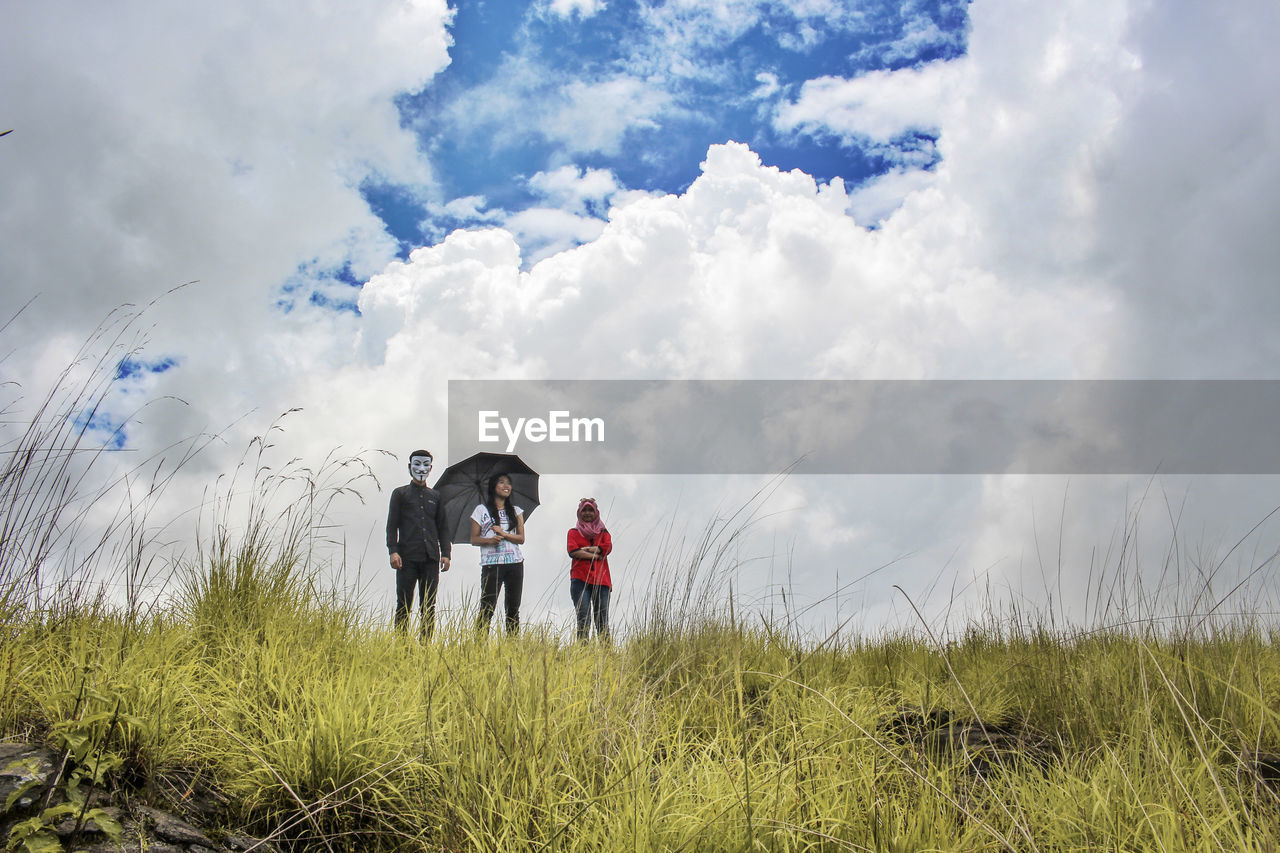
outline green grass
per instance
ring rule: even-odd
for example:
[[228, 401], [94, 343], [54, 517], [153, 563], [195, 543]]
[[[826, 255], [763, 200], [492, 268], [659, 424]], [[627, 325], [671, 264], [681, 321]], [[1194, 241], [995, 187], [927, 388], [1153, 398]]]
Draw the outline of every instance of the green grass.
[[[180, 805], [202, 779], [227, 798], [222, 830], [244, 828], [298, 850], [983, 851], [1278, 850], [1280, 816], [1280, 768], [1280, 650], [1264, 620], [1207, 618], [1220, 599], [1204, 590], [1203, 619], [1121, 621], [1086, 632], [1048, 628], [1020, 617], [985, 616], [956, 638], [936, 639], [925, 630], [886, 637], [806, 639], [787, 624], [756, 623], [716, 593], [740, 532], [753, 523], [754, 506], [710, 527], [701, 538], [673, 545], [670, 529], [654, 538], [655, 563], [674, 573], [615, 646], [571, 645], [533, 629], [514, 639], [480, 639], [467, 616], [443, 621], [432, 643], [396, 633], [372, 618], [352, 591], [315, 582], [342, 574], [323, 561], [340, 532], [325, 520], [332, 500], [354, 496], [372, 473], [360, 456], [332, 456], [317, 466], [266, 464], [274, 425], [205, 499], [194, 555], [171, 565], [155, 555], [172, 534], [146, 517], [178, 468], [212, 438], [205, 436], [97, 486], [78, 416], [102, 402], [115, 361], [86, 355], [96, 370], [79, 386], [73, 369], [39, 406], [26, 432], [0, 444], [8, 452], [0, 472], [0, 736], [102, 755], [117, 795]], [[99, 536], [67, 523], [84, 506], [111, 500], [123, 509]], [[145, 593], [170, 569], [177, 582], [163, 601]], [[94, 593], [103, 576], [123, 587], [124, 596]]]
[[248, 608], [239, 620], [222, 619], [215, 585], [194, 585], [206, 598], [140, 621], [97, 607], [10, 623], [1, 645], [0, 726], [7, 738], [42, 737], [78, 716], [117, 709], [138, 719], [111, 744], [126, 759], [119, 775], [137, 794], [170, 770], [198, 770], [216, 781], [233, 803], [229, 821], [315, 850], [322, 836], [333, 849], [766, 850], [1274, 850], [1280, 831], [1277, 798], [1254, 773], [1253, 753], [1280, 752], [1280, 656], [1272, 637], [1248, 631], [1189, 638], [1115, 632], [1076, 637], [1039, 634], [993, 638], [977, 634], [940, 648], [920, 636], [810, 647], [784, 642], [778, 632], [750, 631], [709, 622], [677, 634], [636, 632], [616, 647], [566, 646], [546, 635], [483, 641], [466, 624], [446, 625], [427, 645], [368, 622], [356, 607], [304, 590], [288, 609]]

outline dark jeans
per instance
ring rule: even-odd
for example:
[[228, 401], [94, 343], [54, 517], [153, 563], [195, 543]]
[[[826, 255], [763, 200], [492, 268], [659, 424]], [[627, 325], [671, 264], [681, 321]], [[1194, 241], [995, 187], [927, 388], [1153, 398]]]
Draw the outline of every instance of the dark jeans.
[[487, 632], [496, 607], [500, 586], [505, 588], [504, 602], [506, 630], [510, 633], [518, 632], [519, 625], [519, 610], [521, 601], [523, 581], [523, 562], [506, 564], [482, 565], [480, 608], [477, 624], [477, 630]]
[[570, 593], [576, 610], [577, 624], [577, 636], [580, 641], [589, 638], [592, 612], [594, 609], [594, 623], [598, 638], [609, 638], [608, 611], [611, 588], [601, 585], [589, 584], [580, 579], [571, 578]]
[[421, 629], [424, 636], [430, 636], [434, 630], [436, 601], [439, 578], [439, 563], [431, 558], [423, 560], [402, 560], [402, 568], [396, 571], [396, 606], [394, 622], [397, 629], [405, 628], [412, 608], [415, 586], [418, 592], [419, 609], [422, 621]]

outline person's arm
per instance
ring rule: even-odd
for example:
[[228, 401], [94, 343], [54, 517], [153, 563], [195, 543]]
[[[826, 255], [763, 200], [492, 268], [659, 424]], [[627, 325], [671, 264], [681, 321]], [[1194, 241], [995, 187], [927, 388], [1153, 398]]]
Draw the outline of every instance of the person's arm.
[[444, 502], [438, 498], [435, 522], [440, 551], [439, 553], [441, 570], [447, 572], [451, 558], [451, 532], [448, 528]]
[[402, 561], [399, 552], [399, 528], [400, 508], [399, 493], [398, 489], [392, 492], [389, 505], [386, 534], [386, 542], [389, 553], [390, 564], [393, 569], [399, 570], [402, 566]]
[[480, 535], [481, 528], [479, 523], [475, 518], [471, 518], [471, 526], [470, 541], [472, 545], [483, 546], [490, 546], [497, 545], [501, 540], [498, 536], [484, 537]]
[[493, 533], [498, 537], [504, 539], [513, 544], [525, 544], [525, 515], [523, 511], [516, 514], [516, 532], [512, 533], [502, 529], [496, 524], [493, 525]]
[[597, 544], [601, 557], [608, 556], [612, 550], [612, 545], [611, 534], [605, 529], [597, 541]]
[[594, 559], [594, 554], [586, 545], [586, 540], [576, 528], [570, 528], [567, 535], [567, 548], [569, 556], [574, 560], [590, 560]]

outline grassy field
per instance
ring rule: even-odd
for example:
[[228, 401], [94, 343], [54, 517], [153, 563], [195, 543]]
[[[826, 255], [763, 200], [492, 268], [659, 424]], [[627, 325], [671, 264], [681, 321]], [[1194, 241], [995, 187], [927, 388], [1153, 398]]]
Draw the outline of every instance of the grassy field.
[[1180, 638], [1116, 631], [1077, 636], [1004, 632], [992, 626], [940, 647], [920, 637], [801, 646], [765, 629], [747, 630], [714, 623], [636, 632], [614, 647], [566, 645], [551, 637], [481, 640], [463, 626], [448, 626], [427, 644], [368, 623], [362, 613], [300, 583], [302, 564], [230, 562], [194, 575], [181, 604], [141, 620], [92, 604], [9, 619], [0, 646], [0, 729], [5, 737], [65, 744], [69, 735], [88, 738], [117, 763], [108, 783], [143, 798], [195, 777], [213, 781], [229, 800], [226, 820], [310, 849], [528, 850], [1275, 850], [1280, 821], [1268, 752], [1280, 750], [1280, 659], [1273, 637], [1245, 630]]
[[[150, 546], [170, 535], [147, 514], [198, 440], [95, 488], [82, 413], [102, 402], [115, 361], [100, 355], [87, 380], [68, 377], [38, 408], [26, 431], [5, 439], [0, 485], [0, 738], [48, 743], [117, 796], [173, 804], [215, 797], [224, 829], [241, 827], [298, 850], [821, 851], [1277, 850], [1280, 836], [1280, 655], [1268, 622], [1256, 618], [1126, 621], [1084, 632], [989, 616], [959, 635], [938, 640], [925, 630], [872, 639], [798, 637], [785, 625], [739, 621], [687, 572], [687, 585], [652, 603], [615, 645], [573, 645], [533, 628], [516, 639], [477, 638], [468, 620], [444, 624], [430, 643], [389, 630], [345, 592], [314, 585], [327, 503], [358, 488], [370, 469], [358, 459], [330, 459], [313, 469], [261, 464], [271, 433], [253, 444], [242, 466], [206, 503], [205, 534], [175, 566], [158, 559]], [[79, 527], [86, 508], [113, 500], [122, 510], [100, 536]], [[163, 605], [147, 593], [149, 576], [176, 576]], [[106, 575], [118, 583], [117, 595], [100, 596], [90, 579]], [[695, 545], [695, 561], [718, 556], [706, 540]], [[230, 523], [236, 495], [248, 497], [239, 523]]]

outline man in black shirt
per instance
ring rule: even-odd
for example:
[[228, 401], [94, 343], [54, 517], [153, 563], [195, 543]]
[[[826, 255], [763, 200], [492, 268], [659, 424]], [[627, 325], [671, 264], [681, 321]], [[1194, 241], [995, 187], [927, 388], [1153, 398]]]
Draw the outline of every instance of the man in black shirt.
[[418, 591], [423, 636], [430, 636], [434, 629], [436, 597], [440, 572], [449, 570], [451, 545], [446, 527], [444, 508], [437, 491], [426, 486], [426, 479], [432, 467], [432, 456], [427, 450], [414, 450], [410, 455], [409, 468], [411, 482], [394, 490], [391, 495], [387, 524], [387, 543], [391, 566], [396, 572], [396, 607], [394, 619], [396, 628], [404, 628], [409, 616], [415, 587]]

